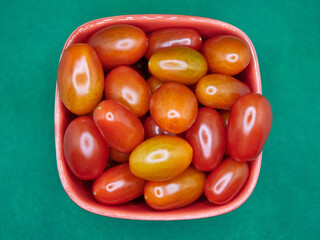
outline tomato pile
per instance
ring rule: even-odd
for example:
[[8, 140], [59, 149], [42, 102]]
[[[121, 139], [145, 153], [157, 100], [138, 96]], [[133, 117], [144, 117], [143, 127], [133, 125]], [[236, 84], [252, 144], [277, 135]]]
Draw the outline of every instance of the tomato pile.
[[272, 120], [271, 106], [266, 98], [260, 94], [252, 93], [249, 86], [237, 79], [237, 75], [246, 69], [251, 59], [251, 53], [247, 45], [241, 40], [233, 36], [225, 35], [214, 36], [204, 40], [196, 30], [189, 28], [165, 28], [147, 34], [137, 27], [123, 24], [107, 27], [95, 33], [84, 43], [73, 44], [64, 51], [58, 67], [57, 81], [60, 97], [66, 108], [76, 116], [69, 124], [64, 135], [63, 146], [65, 158], [72, 173], [79, 179], [92, 181], [92, 195], [98, 202], [109, 205], [125, 203], [144, 195], [145, 202], [152, 208], [158, 210], [165, 210], [183, 207], [195, 201], [204, 194], [211, 203], [219, 205], [227, 203], [239, 193], [247, 181], [250, 171], [249, 162], [254, 160], [259, 156], [271, 130]]

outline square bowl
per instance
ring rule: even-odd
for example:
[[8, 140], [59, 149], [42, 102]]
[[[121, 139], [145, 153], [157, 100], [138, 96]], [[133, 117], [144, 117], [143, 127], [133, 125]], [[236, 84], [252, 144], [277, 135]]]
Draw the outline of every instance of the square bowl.
[[[190, 205], [182, 208], [165, 211], [157, 211], [152, 209], [140, 198], [129, 203], [113, 206], [103, 205], [97, 202], [93, 197], [91, 193], [91, 182], [79, 180], [72, 174], [67, 165], [63, 152], [63, 138], [66, 128], [69, 123], [75, 116], [66, 109], [61, 100], [56, 86], [54, 118], [56, 153], [58, 170], [61, 182], [67, 194], [77, 205], [86, 210], [93, 213], [109, 217], [142, 220], [173, 220], [196, 219], [221, 215], [236, 209], [244, 203], [251, 194], [257, 182], [261, 166], [262, 154], [254, 161], [249, 163], [250, 169], [250, 174], [246, 184], [238, 195], [226, 204], [220, 206], [211, 204], [204, 196]], [[161, 28], [170, 27], [190, 27], [196, 29], [204, 39], [217, 35], [223, 34], [232, 35], [241, 39], [248, 45], [251, 52], [252, 58], [250, 63], [246, 69], [235, 77], [244, 82], [251, 88], [252, 92], [261, 93], [261, 81], [258, 61], [255, 49], [252, 43], [246, 34], [239, 29], [227, 23], [217, 20], [200, 17], [176, 15], [165, 15], [153, 14], [151, 15], [133, 15], [110, 17], [95, 20], [84, 24], [77, 28], [68, 38], [63, 48], [62, 52], [71, 44], [84, 42], [90, 36], [101, 29], [114, 24], [129, 24], [140, 28], [147, 33]]]

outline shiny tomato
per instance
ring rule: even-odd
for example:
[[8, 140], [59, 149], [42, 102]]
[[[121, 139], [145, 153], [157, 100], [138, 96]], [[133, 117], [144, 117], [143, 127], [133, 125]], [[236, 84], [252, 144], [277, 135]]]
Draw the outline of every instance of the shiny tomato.
[[110, 71], [105, 80], [105, 95], [107, 99], [112, 99], [120, 103], [125, 106], [133, 112], [136, 116], [141, 116], [147, 113], [149, 109], [149, 105], [151, 94], [150, 90], [148, 85], [141, 75], [131, 68], [127, 66], [119, 66]]
[[104, 79], [104, 75], [102, 67], [98, 57], [92, 47], [87, 44], [74, 44], [65, 50], [60, 60], [57, 75], [57, 83], [61, 99], [68, 110], [77, 115], [83, 115], [92, 112], [99, 102], [103, 94]]
[[151, 138], [145, 141], [135, 148], [131, 154], [129, 160], [130, 167], [131, 171], [135, 176], [148, 180], [155, 181], [159, 181], [171, 179], [175, 177], [185, 170], [190, 164], [192, 159], [192, 147], [184, 139], [174, 136], [166, 135], [162, 135]]
[[223, 160], [221, 164], [209, 174], [204, 186], [204, 191], [205, 195], [209, 201], [215, 204], [221, 205], [226, 203], [233, 199], [240, 191], [246, 182], [249, 175], [249, 168], [248, 164], [243, 162], [239, 162], [231, 158], [226, 158], [228, 159]]
[[128, 25], [122, 24], [124, 25], [115, 25], [107, 27], [99, 31], [89, 38], [88, 42], [96, 51], [101, 61], [104, 68], [109, 69], [122, 65], [129, 65], [133, 64], [143, 57], [147, 49], [148, 45], [148, 40], [146, 34], [140, 29], [134, 26]]
[[186, 131], [194, 122], [196, 118], [198, 110], [198, 103], [196, 98], [194, 94], [190, 89], [183, 85], [178, 83], [166, 83], [159, 88], [151, 97], [150, 106], [150, 113], [152, 118], [159, 127], [168, 132], [177, 134]]
[[218, 73], [230, 75], [232, 76], [237, 74], [244, 70], [248, 65], [251, 59], [251, 54], [249, 49], [247, 45], [240, 39], [233, 36], [225, 35], [219, 35], [221, 36], [216, 36], [205, 41], [202, 46], [200, 51], [205, 57], [208, 63], [209, 68], [212, 73]]
[[96, 178], [102, 173], [106, 166], [108, 160], [109, 154], [108, 147], [95, 124], [92, 118], [88, 116], [83, 116], [75, 119], [69, 124], [67, 128], [64, 136], [63, 145], [64, 154], [68, 165], [74, 175], [80, 179], [87, 180], [91, 180]]
[[205, 59], [202, 54], [195, 50], [187, 47], [171, 47], [160, 50], [152, 55], [149, 61], [149, 70], [152, 75], [162, 81], [169, 82], [177, 82], [188, 85], [191, 85], [199, 81], [200, 78], [204, 76], [207, 72], [207, 63]]
[[166, 28], [157, 30], [148, 34], [149, 45], [145, 56], [148, 60], [153, 54], [161, 49], [167, 48], [173, 46], [183, 46], [192, 48], [198, 50], [202, 43], [202, 39], [200, 35], [196, 30], [189, 28]]
[[254, 93], [253, 93], [240, 97], [233, 107], [230, 114], [226, 137], [227, 141], [227, 148], [231, 157], [239, 161], [250, 161], [256, 159], [261, 152], [270, 132], [272, 124], [272, 110], [270, 104], [266, 98], [260, 94]]
[[[169, 133], [163, 130], [157, 125], [156, 124], [153, 120], [151, 116], [149, 116], [144, 122], [145, 138], [148, 139], [156, 136], [163, 135], [177, 135], [175, 134]], [[176, 136], [178, 136], [183, 138], [185, 134], [181, 133]]]
[[92, 187], [92, 191], [94, 198], [98, 201], [103, 204], [112, 205], [124, 203], [128, 202], [142, 195], [145, 183], [145, 180], [139, 178], [133, 175], [130, 171], [128, 163], [124, 163], [113, 167], [107, 170], [98, 178], [94, 182]]
[[241, 96], [251, 92], [250, 88], [242, 82], [230, 76], [222, 74], [210, 74], [200, 79], [200, 80], [197, 84], [196, 88], [195, 93], [199, 102], [208, 107], [220, 109], [231, 109], [236, 100]]
[[197, 118], [195, 122], [190, 129], [186, 130], [186, 139], [193, 148], [193, 157], [192, 162], [193, 166], [199, 170], [204, 171], [210, 171], [214, 169], [221, 161], [223, 157], [225, 150], [225, 127], [222, 119], [220, 115], [216, 110], [210, 108], [205, 107], [199, 109]]
[[203, 193], [203, 190], [206, 177], [205, 173], [197, 170], [194, 167], [190, 166], [182, 173], [176, 177], [170, 180], [164, 181], [150, 181], [145, 184], [144, 191], [144, 196], [145, 200], [150, 207], [157, 210], [166, 210], [178, 208], [186, 206], [197, 200]]
[[164, 84], [166, 83], [162, 81], [161, 81], [158, 79], [152, 76], [147, 79], [147, 83], [151, 91], [151, 93], [153, 93], [160, 87]]
[[128, 162], [129, 160], [130, 153], [123, 153], [116, 150], [112, 148], [110, 148], [110, 159], [111, 159], [117, 162]]
[[95, 123], [100, 131], [106, 142], [110, 147], [120, 152], [126, 153], [130, 153], [136, 146], [144, 140], [144, 130], [143, 126], [138, 117], [129, 110], [117, 102], [113, 100], [104, 100], [97, 106], [93, 113], [93, 118]]

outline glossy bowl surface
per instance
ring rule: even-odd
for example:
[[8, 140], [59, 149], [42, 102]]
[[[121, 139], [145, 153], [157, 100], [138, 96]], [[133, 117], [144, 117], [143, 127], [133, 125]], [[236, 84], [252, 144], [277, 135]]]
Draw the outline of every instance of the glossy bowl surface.
[[[234, 210], [243, 204], [251, 194], [254, 189], [258, 179], [261, 165], [262, 154], [254, 161], [250, 163], [250, 173], [248, 181], [242, 190], [233, 200], [226, 204], [221, 206], [217, 206], [210, 203], [203, 197], [187, 207], [166, 211], [156, 211], [147, 206], [142, 197], [132, 202], [116, 206], [108, 206], [98, 203], [93, 197], [91, 193], [91, 183], [79, 180], [75, 177], [68, 168], [63, 152], [63, 139], [64, 133], [68, 124], [75, 116], [66, 109], [61, 101], [58, 90], [56, 87], [54, 120], [55, 134], [56, 154], [58, 170], [61, 182], [67, 194], [77, 205], [86, 210], [93, 213], [105, 216], [117, 218], [143, 220], [172, 220], [195, 219], [210, 217], [227, 213]], [[239, 29], [227, 23], [217, 20], [200, 17], [176, 15], [157, 15], [133, 15], [108, 17], [91, 21], [80, 26], [69, 36], [63, 48], [62, 52], [71, 44], [84, 42], [94, 33], [105, 27], [116, 24], [130, 24], [139, 27], [147, 33], [151, 31], [166, 27], [191, 27], [197, 30], [204, 39], [221, 34], [226, 34], [235, 36], [241, 39], [249, 46], [252, 56], [249, 66], [241, 73], [235, 77], [243, 81], [248, 84], [253, 92], [261, 93], [261, 81], [258, 61], [255, 49], [252, 43], [246, 34]]]

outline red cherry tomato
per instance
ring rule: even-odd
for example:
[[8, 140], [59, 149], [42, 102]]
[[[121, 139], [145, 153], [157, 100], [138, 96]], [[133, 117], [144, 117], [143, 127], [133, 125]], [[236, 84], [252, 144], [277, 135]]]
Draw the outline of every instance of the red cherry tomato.
[[152, 55], [149, 61], [149, 70], [152, 75], [162, 81], [167, 82], [177, 82], [188, 85], [191, 85], [199, 81], [200, 78], [204, 76], [207, 72], [207, 63], [205, 59], [202, 54], [195, 50], [187, 47], [171, 47], [160, 50]]
[[110, 159], [111, 159], [117, 162], [128, 162], [129, 160], [130, 153], [125, 153], [119, 152], [112, 148], [110, 148]]
[[260, 94], [252, 93], [241, 97], [234, 105], [230, 114], [226, 137], [227, 141], [227, 148], [231, 157], [239, 161], [250, 161], [256, 159], [261, 152], [270, 132], [272, 124], [272, 110], [270, 104], [266, 98]]
[[88, 42], [96, 51], [101, 61], [104, 68], [109, 69], [122, 65], [129, 65], [133, 64], [143, 57], [147, 49], [148, 44], [148, 40], [146, 34], [140, 29], [136, 27], [130, 25], [126, 25], [115, 25], [107, 27], [99, 31], [89, 38]]
[[218, 73], [230, 75], [235, 75], [239, 73], [245, 69], [249, 63], [251, 59], [250, 51], [247, 45], [240, 39], [232, 36], [224, 35], [219, 35], [221, 36], [216, 36], [205, 41], [202, 46], [200, 51], [205, 57], [208, 63], [209, 68], [212, 73]]
[[66, 130], [63, 143], [64, 148], [64, 154], [66, 158], [67, 163], [73, 174], [80, 179], [85, 180], [91, 180], [96, 178], [102, 173], [106, 166], [108, 160], [109, 154], [108, 147], [104, 141], [92, 118], [88, 116], [83, 116], [75, 119], [69, 124]]
[[107, 99], [111, 99], [115, 100], [125, 106], [133, 112], [136, 116], [141, 116], [147, 113], [149, 109], [149, 105], [151, 94], [148, 85], [144, 79], [136, 71], [131, 68], [127, 66], [120, 66], [113, 69], [107, 76], [105, 80], [105, 95]]
[[[230, 113], [232, 112], [229, 110], [220, 110], [220, 114], [223, 120], [225, 127], [226, 129], [228, 124]], [[230, 155], [227, 150], [227, 148], [225, 148], [224, 158], [225, 156], [225, 158], [230, 156]]]
[[192, 48], [198, 50], [202, 43], [202, 39], [199, 33], [193, 29], [189, 28], [165, 28], [153, 32], [148, 35], [149, 44], [145, 57], [148, 59], [156, 52], [161, 49], [167, 48], [173, 46], [183, 46]]
[[75, 114], [80, 115], [87, 114], [93, 111], [100, 101], [103, 94], [104, 79], [104, 75], [102, 67], [98, 57], [93, 48], [87, 44], [74, 44], [65, 50], [61, 58], [58, 69], [57, 78], [57, 83], [61, 99], [68, 110]]
[[145, 200], [150, 207], [157, 210], [166, 210], [178, 208], [186, 206], [197, 200], [203, 193], [203, 190], [206, 177], [205, 173], [197, 170], [191, 166], [182, 173], [176, 177], [170, 180], [164, 181], [151, 181], [147, 182], [144, 188], [144, 194]]
[[230, 76], [222, 74], [210, 74], [200, 79], [200, 80], [197, 84], [196, 88], [195, 93], [199, 102], [208, 107], [222, 109], [231, 109], [236, 100], [241, 96], [251, 92], [248, 86], [242, 82]]
[[124, 163], [113, 167], [107, 170], [98, 178], [94, 182], [92, 187], [92, 191], [94, 198], [98, 201], [103, 204], [112, 205], [118, 204], [125, 203], [137, 198], [143, 194], [143, 189], [145, 184], [145, 180], [139, 178], [133, 175], [130, 171], [128, 163]]
[[[169, 133], [163, 130], [157, 125], [156, 124], [153, 120], [151, 116], [149, 116], [144, 122], [145, 138], [148, 139], [156, 136], [163, 135], [171, 135], [175, 136], [176, 134]], [[176, 135], [182, 138], [184, 137], [184, 135], [183, 133]]]
[[228, 159], [223, 160], [221, 164], [209, 174], [204, 186], [204, 191], [205, 195], [209, 201], [215, 204], [221, 205], [226, 203], [233, 199], [240, 191], [246, 182], [249, 175], [249, 168], [248, 164], [243, 162], [239, 162], [231, 158], [226, 158]]
[[198, 110], [198, 103], [196, 98], [194, 94], [190, 89], [183, 85], [178, 83], [166, 83], [159, 88], [151, 97], [150, 106], [150, 113], [152, 118], [159, 127], [168, 132], [177, 134], [186, 131], [194, 122], [196, 118]]
[[144, 129], [138, 117], [126, 108], [117, 102], [113, 100], [104, 100], [97, 106], [93, 113], [93, 118], [95, 123], [100, 131], [106, 142], [109, 146], [120, 152], [126, 153], [130, 153], [136, 146], [144, 140]]
[[214, 169], [221, 161], [223, 157], [225, 150], [225, 127], [222, 119], [220, 115], [216, 110], [209, 108], [199, 108], [198, 115], [196, 120], [192, 127], [186, 131], [186, 139], [193, 148], [193, 156], [192, 163], [197, 170], [206, 171], [210, 171]]
[[134, 149], [130, 156], [129, 161], [131, 172], [136, 176], [147, 180], [156, 181], [161, 181], [170, 179], [175, 177], [184, 171], [190, 164], [192, 160], [192, 147], [183, 139], [175, 136], [165, 135], [154, 137], [147, 140], [142, 143]]
[[156, 78], [152, 76], [151, 77], [147, 79], [147, 83], [151, 91], [151, 93], [153, 93], [160, 87], [164, 84], [166, 83], [162, 81], [161, 81]]

